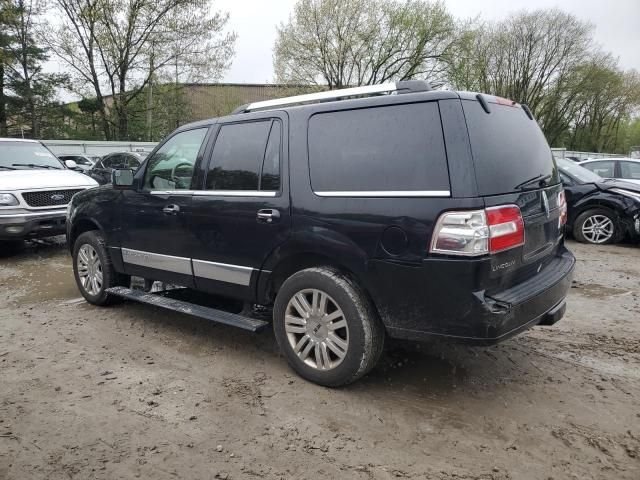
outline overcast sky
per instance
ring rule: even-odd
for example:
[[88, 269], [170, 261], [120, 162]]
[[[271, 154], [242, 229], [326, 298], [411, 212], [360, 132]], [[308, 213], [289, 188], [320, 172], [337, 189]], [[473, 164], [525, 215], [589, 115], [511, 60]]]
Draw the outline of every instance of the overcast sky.
[[[558, 7], [594, 24], [595, 28], [594, 38], [604, 50], [609, 51], [620, 59], [620, 66], [626, 69], [634, 68], [640, 71], [640, 0], [445, 0], [448, 9], [455, 17], [462, 18], [474, 17], [478, 15], [485, 19], [501, 19], [515, 10]], [[227, 82], [250, 83], [273, 82], [272, 50], [276, 34], [276, 25], [287, 20], [296, 0], [213, 0], [216, 8], [230, 12], [230, 27], [238, 33], [235, 58], [231, 67], [223, 79]]]

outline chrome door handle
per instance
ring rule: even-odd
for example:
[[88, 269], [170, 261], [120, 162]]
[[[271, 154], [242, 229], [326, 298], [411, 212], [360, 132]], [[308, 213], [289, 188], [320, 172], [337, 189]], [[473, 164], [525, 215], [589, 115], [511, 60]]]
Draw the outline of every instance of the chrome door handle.
[[272, 223], [276, 220], [280, 218], [280, 214], [278, 210], [274, 209], [262, 209], [257, 212], [257, 221], [264, 223]]
[[172, 204], [164, 207], [162, 210], [165, 214], [176, 214], [180, 212], [180, 208], [178, 205]]

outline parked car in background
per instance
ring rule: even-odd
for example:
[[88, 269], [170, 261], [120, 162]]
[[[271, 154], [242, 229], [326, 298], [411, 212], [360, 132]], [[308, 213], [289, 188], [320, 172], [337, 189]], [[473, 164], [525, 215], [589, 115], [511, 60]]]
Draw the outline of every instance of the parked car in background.
[[84, 173], [88, 172], [93, 166], [95, 162], [91, 157], [85, 155], [79, 154], [63, 154], [58, 156], [58, 158], [63, 161], [71, 160], [75, 162], [79, 170], [80, 170]]
[[[563, 231], [567, 212], [563, 189], [547, 141], [527, 107], [489, 95], [433, 90], [425, 82], [413, 81], [325, 92], [246, 105], [229, 116], [183, 126], [167, 137], [137, 171], [115, 170], [112, 184], [75, 197], [69, 210], [67, 241], [73, 256], [74, 275], [81, 294], [92, 304], [105, 305], [123, 296], [253, 331], [266, 327], [272, 318], [275, 336], [287, 360], [302, 377], [323, 385], [338, 386], [355, 381], [376, 365], [387, 337], [415, 340], [448, 340], [483, 345], [500, 342], [533, 326], [554, 324], [564, 315], [575, 259], [565, 246]], [[201, 297], [225, 296], [247, 303], [243, 311], [228, 312], [167, 296], [138, 292], [129, 287], [131, 274], [201, 291]], [[273, 315], [253, 316], [255, 303]]]
[[640, 185], [617, 179], [604, 179], [587, 168], [565, 159], [556, 159], [568, 204], [568, 231], [572, 232], [575, 239], [585, 243], [604, 244], [617, 242], [628, 236], [635, 240], [640, 239]]
[[144, 156], [135, 152], [119, 152], [107, 154], [98, 161], [93, 166], [87, 173], [92, 178], [102, 185], [107, 184], [111, 182], [111, 174], [114, 169], [128, 169], [137, 170], [144, 159]]
[[621, 179], [630, 182], [640, 184], [640, 159], [624, 157], [620, 158], [593, 159], [578, 163], [583, 167], [591, 171], [604, 178], [612, 178]]
[[77, 165], [69, 159], [66, 164], [57, 158], [40, 142], [31, 140], [0, 139], [0, 241], [19, 240], [26, 238], [58, 235], [65, 232], [66, 207], [75, 193], [97, 186], [96, 182], [85, 175], [71, 169]]

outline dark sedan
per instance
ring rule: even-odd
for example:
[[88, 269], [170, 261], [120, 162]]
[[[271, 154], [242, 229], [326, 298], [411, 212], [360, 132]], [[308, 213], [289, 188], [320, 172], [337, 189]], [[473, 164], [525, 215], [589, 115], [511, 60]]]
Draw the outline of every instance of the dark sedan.
[[613, 179], [605, 179], [571, 161], [564, 159], [556, 159], [565, 190], [568, 207], [568, 216], [567, 231], [572, 232], [576, 240], [586, 243], [601, 244], [614, 243], [628, 237], [634, 240], [640, 240], [640, 185]]
[[115, 169], [130, 169], [137, 170], [145, 158], [141, 154], [133, 152], [119, 152], [106, 155], [100, 160], [86, 173], [101, 185], [107, 184], [111, 183], [111, 172]]

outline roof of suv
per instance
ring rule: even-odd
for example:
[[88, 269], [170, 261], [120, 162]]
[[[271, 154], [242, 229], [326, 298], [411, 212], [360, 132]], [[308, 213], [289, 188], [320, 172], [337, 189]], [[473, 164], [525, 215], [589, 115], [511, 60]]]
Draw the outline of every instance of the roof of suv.
[[252, 103], [240, 106], [228, 116], [208, 119], [184, 125], [180, 127], [179, 131], [208, 126], [219, 121], [236, 119], [256, 113], [268, 111], [297, 111], [321, 109], [325, 111], [328, 104], [339, 108], [344, 106], [355, 107], [365, 107], [407, 102], [452, 99], [479, 101], [486, 112], [490, 112], [489, 104], [496, 104], [522, 107], [529, 118], [534, 119], [527, 105], [521, 105], [514, 101], [491, 95], [465, 91], [433, 90], [427, 82], [415, 80], [384, 84], [327, 91]]

